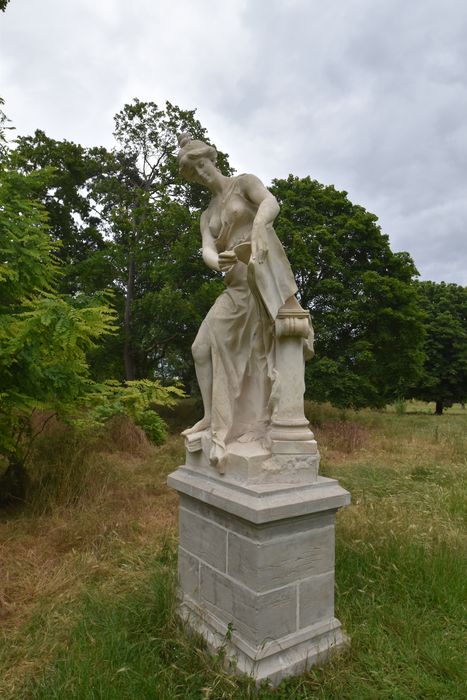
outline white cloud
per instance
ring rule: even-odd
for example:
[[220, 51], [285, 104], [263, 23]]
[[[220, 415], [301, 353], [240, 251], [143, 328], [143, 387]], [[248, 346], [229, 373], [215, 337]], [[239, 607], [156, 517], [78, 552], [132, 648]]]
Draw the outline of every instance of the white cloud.
[[21, 133], [32, 133], [37, 126], [56, 138], [68, 138], [88, 145], [111, 144], [112, 115], [134, 97], [163, 103], [166, 99], [185, 108], [198, 108], [198, 116], [218, 146], [230, 154], [231, 162], [239, 171], [252, 170], [268, 181], [291, 173], [310, 176], [348, 191], [351, 199], [379, 215], [383, 230], [390, 235], [393, 248], [409, 250], [424, 277], [467, 284], [467, 205], [465, 201], [467, 134], [467, 7], [462, 0], [391, 1], [375, 0], [327, 0], [326, 4], [303, 0], [232, 0], [224, 3], [217, 0], [140, 0], [130, 3], [119, 0], [12, 0], [0, 18], [0, 76], [7, 112]]

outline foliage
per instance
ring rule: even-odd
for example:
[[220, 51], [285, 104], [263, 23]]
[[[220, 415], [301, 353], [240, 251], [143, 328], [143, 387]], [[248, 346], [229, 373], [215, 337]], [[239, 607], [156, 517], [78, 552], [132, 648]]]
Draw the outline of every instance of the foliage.
[[[124, 303], [123, 292], [115, 283], [115, 252], [112, 242], [104, 237], [102, 217], [94, 192], [96, 182], [101, 178], [111, 156], [104, 148], [87, 149], [68, 141], [58, 141], [48, 137], [43, 131], [37, 130], [33, 136], [24, 136], [16, 139], [16, 146], [11, 155], [14, 167], [19, 173], [28, 174], [47, 171], [49, 175], [36, 190], [36, 196], [41, 202], [48, 216], [49, 231], [54, 243], [53, 251], [61, 264], [61, 273], [57, 283], [57, 289], [60, 293], [73, 295], [101, 293], [104, 289], [113, 289], [113, 305], [118, 315], [122, 316]], [[96, 379], [112, 376], [123, 377], [123, 339], [120, 324], [114, 333], [101, 338], [98, 346], [88, 353], [92, 376]]]
[[49, 176], [35, 193], [47, 212], [50, 234], [56, 243], [54, 252], [63, 264], [58, 289], [63, 293], [91, 293], [110, 287], [113, 279], [112, 251], [108, 241], [104, 239], [100, 212], [93, 191], [96, 181], [101, 178], [111, 155], [103, 148], [88, 149], [67, 140], [59, 141], [49, 138], [42, 130], [36, 130], [34, 136], [17, 137], [12, 157], [14, 166], [19, 172], [27, 174], [47, 169]]
[[282, 208], [277, 223], [277, 232], [283, 242], [296, 276], [302, 306], [311, 312], [316, 335], [316, 358], [306, 366], [307, 395], [317, 401], [329, 401], [338, 406], [382, 406], [404, 395], [417, 378], [423, 359], [421, 344], [423, 336], [423, 318], [418, 306], [416, 287], [413, 280], [417, 273], [409, 254], [391, 252], [387, 236], [382, 234], [375, 216], [362, 207], [351, 203], [346, 194], [307, 178], [300, 179], [291, 175], [287, 180], [275, 180], [272, 189]]
[[5, 12], [6, 7], [10, 0], [0, 0], [0, 11]]
[[[100, 202], [105, 219], [109, 223], [108, 234], [112, 237], [118, 269], [118, 285], [126, 291], [123, 318], [125, 374], [127, 379], [152, 375], [170, 364], [172, 373], [178, 357], [192, 365], [189, 348], [200, 321], [209, 305], [219, 289], [214, 282], [215, 292], [206, 294], [204, 290], [214, 275], [206, 269], [199, 256], [200, 238], [197, 216], [191, 212], [206, 203], [206, 194], [199, 186], [181, 182], [178, 177], [176, 133], [189, 131], [194, 138], [207, 139], [206, 131], [195, 117], [194, 111], [183, 110], [167, 102], [163, 110], [154, 103], [135, 100], [125, 106], [115, 117], [116, 148], [113, 152], [113, 163], [99, 186]], [[220, 154], [220, 164], [224, 171], [229, 171], [225, 155]]]
[[115, 415], [127, 415], [144, 430], [148, 438], [155, 444], [161, 444], [166, 436], [166, 424], [152, 408], [154, 406], [173, 407], [178, 399], [184, 396], [182, 389], [176, 386], [163, 386], [159, 380], [151, 381], [146, 379], [132, 381], [122, 384], [115, 380], [110, 380], [94, 385], [93, 389], [86, 394], [84, 405], [85, 410], [78, 422], [82, 425], [102, 425]]
[[[127, 377], [177, 376], [189, 382], [194, 378], [190, 347], [200, 322], [220, 290], [222, 283], [203, 263], [200, 256], [199, 209], [207, 204], [207, 194], [198, 184], [183, 183], [178, 177], [176, 134], [184, 131], [208, 141], [206, 132], [193, 113], [168, 103], [161, 109], [155, 103], [135, 100], [115, 116], [116, 147], [110, 152], [102, 148], [85, 149], [68, 141], [55, 141], [38, 130], [33, 137], [19, 137], [15, 154], [16, 163], [26, 174], [43, 167], [53, 167], [52, 185], [42, 190], [41, 199], [48, 212], [54, 238], [60, 245], [56, 251], [65, 265], [61, 291], [93, 293], [111, 286], [119, 321], [119, 333], [108, 338], [102, 346], [90, 355], [93, 376], [100, 379], [110, 376]], [[225, 154], [219, 153], [219, 165], [226, 174], [231, 172]]]
[[57, 257], [53, 253], [54, 244], [49, 234], [47, 213], [36, 196], [48, 186], [51, 171], [43, 170], [25, 174], [16, 170], [4, 133], [6, 119], [2, 111], [0, 122], [0, 141], [3, 145], [0, 163], [0, 450], [2, 465], [2, 497], [19, 496], [24, 492], [26, 475], [23, 469], [35, 434], [30, 417], [38, 409], [47, 409], [49, 413], [63, 412], [88, 390], [89, 384], [86, 352], [95, 346], [97, 339], [113, 330], [114, 314], [103, 295], [88, 297], [81, 295], [67, 298], [56, 293], [56, 287], [59, 274]]
[[420, 301], [426, 316], [426, 323], [427, 334], [424, 348], [426, 356], [422, 377], [411, 395], [422, 400], [436, 402], [436, 413], [441, 414], [444, 408], [450, 406], [454, 402], [465, 402], [467, 398], [467, 288], [454, 284], [438, 283], [426, 281], [419, 283]]

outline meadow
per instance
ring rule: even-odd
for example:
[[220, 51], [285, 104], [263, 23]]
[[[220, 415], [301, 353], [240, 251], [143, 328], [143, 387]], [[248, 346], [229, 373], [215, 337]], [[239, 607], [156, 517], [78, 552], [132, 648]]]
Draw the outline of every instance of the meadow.
[[187, 636], [176, 615], [176, 568], [177, 496], [165, 486], [167, 474], [183, 461], [184, 449], [179, 430], [192, 422], [197, 405], [187, 400], [166, 417], [172, 431], [166, 443], [158, 448], [149, 445], [141, 431], [124, 421], [114, 421], [106, 436], [86, 439], [61, 426], [51, 425], [37, 444], [31, 460], [35, 486], [27, 506], [0, 514], [0, 696], [5, 700], [21, 699], [100, 700], [199, 700], [242, 699], [463, 700], [467, 697], [465, 592], [467, 436], [467, 411], [456, 405], [441, 416], [433, 416], [433, 406], [419, 403], [399, 404], [384, 411], [343, 412], [326, 405], [307, 404], [307, 413], [320, 444], [322, 475], [336, 477], [352, 494], [352, 505], [338, 513], [336, 553], [336, 613], [351, 638], [350, 648], [330, 663], [281, 684], [278, 689], [258, 688], [248, 679], [230, 677], [222, 668], [222, 649], [214, 659], [207, 654], [200, 639]]

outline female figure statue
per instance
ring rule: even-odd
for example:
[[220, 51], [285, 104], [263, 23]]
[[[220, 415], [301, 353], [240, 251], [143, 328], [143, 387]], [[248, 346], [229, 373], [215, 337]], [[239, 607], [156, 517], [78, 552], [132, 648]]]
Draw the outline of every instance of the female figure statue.
[[216, 465], [224, 456], [228, 443], [235, 440], [246, 442], [266, 437], [271, 415], [271, 395], [274, 378], [274, 322], [280, 307], [301, 309], [295, 297], [297, 289], [291, 268], [281, 244], [273, 229], [273, 223], [280, 210], [275, 198], [254, 175], [244, 174], [227, 178], [216, 167], [217, 152], [213, 147], [184, 134], [178, 137], [180, 148], [178, 156], [180, 173], [187, 179], [208, 187], [212, 194], [210, 205], [201, 215], [202, 252], [205, 263], [213, 269], [223, 272], [226, 289], [217, 299], [202, 323], [192, 348], [197, 377], [204, 405], [204, 418], [182, 434], [187, 435], [210, 430], [211, 442], [210, 461]]

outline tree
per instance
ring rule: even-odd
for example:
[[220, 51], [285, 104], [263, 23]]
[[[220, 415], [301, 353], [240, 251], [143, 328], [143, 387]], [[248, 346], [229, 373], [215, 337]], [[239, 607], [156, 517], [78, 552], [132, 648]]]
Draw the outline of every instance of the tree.
[[[206, 194], [199, 186], [181, 182], [178, 176], [176, 133], [188, 131], [193, 137], [207, 141], [206, 131], [195, 117], [195, 112], [184, 110], [167, 102], [163, 110], [154, 103], [135, 100], [116, 115], [114, 136], [117, 142], [105, 175], [98, 185], [98, 200], [114, 246], [116, 266], [116, 283], [125, 295], [123, 320], [125, 376], [128, 380], [167, 370], [171, 375], [187, 362], [190, 369], [189, 349], [200, 320], [219, 290], [218, 283], [204, 266], [199, 255], [200, 241], [196, 210], [206, 202]], [[226, 174], [230, 172], [225, 154], [220, 154], [220, 165]]]
[[301, 304], [311, 312], [316, 335], [316, 358], [306, 366], [307, 396], [319, 401], [330, 401], [337, 406], [378, 407], [405, 395], [420, 373], [423, 360], [421, 345], [423, 337], [422, 314], [418, 306], [417, 291], [414, 281], [417, 272], [409, 254], [391, 252], [387, 236], [383, 235], [377, 223], [377, 217], [349, 201], [346, 192], [339, 192], [332, 186], [325, 186], [307, 177], [302, 179], [291, 175], [285, 180], [274, 180], [272, 190], [282, 208], [277, 223], [277, 233], [283, 242], [296, 276]]
[[0, 0], [0, 10], [3, 12], [5, 12], [6, 7], [10, 0]]
[[455, 402], [465, 402], [467, 395], [467, 288], [454, 284], [439, 283], [425, 281], [419, 283], [420, 303], [426, 315], [426, 338], [424, 348], [426, 357], [421, 378], [411, 395], [421, 400], [436, 402], [436, 415], [442, 415], [444, 408]]
[[[18, 137], [11, 155], [12, 165], [18, 172], [26, 175], [47, 170], [48, 175], [36, 189], [35, 196], [41, 202], [48, 217], [49, 232], [54, 242], [53, 252], [61, 264], [61, 273], [57, 281], [57, 292], [68, 295], [92, 295], [108, 289], [113, 291], [112, 303], [119, 316], [123, 314], [124, 293], [116, 283], [115, 247], [109, 237], [104, 237], [104, 224], [94, 192], [97, 188], [96, 183], [101, 181], [113, 157], [103, 148], [85, 148], [68, 140], [56, 141], [37, 129], [33, 136]], [[123, 336], [120, 323], [116, 332], [101, 338], [99, 344], [87, 352], [93, 378], [123, 377]]]
[[[38, 130], [34, 136], [18, 138], [14, 155], [16, 166], [26, 174], [45, 167], [53, 168], [52, 180], [39, 195], [48, 213], [53, 237], [58, 243], [56, 253], [65, 264], [60, 290], [67, 293], [91, 293], [107, 288], [114, 291], [114, 304], [119, 317], [119, 333], [108, 338], [89, 354], [94, 377], [123, 376], [127, 378], [162, 376], [169, 378], [176, 376], [191, 384], [194, 375], [190, 347], [200, 322], [222, 287], [222, 282], [203, 263], [200, 256], [199, 209], [207, 204], [207, 194], [199, 185], [184, 183], [178, 178], [176, 133], [188, 131], [196, 138], [209, 139], [194, 113], [166, 103], [163, 110], [153, 103], [135, 100], [115, 116], [116, 147], [110, 152], [102, 148], [85, 149], [75, 143], [55, 141]], [[219, 153], [220, 166], [226, 174], [231, 172], [225, 154]]]
[[18, 137], [11, 157], [15, 169], [26, 174], [47, 169], [50, 175], [43, 183], [41, 190], [36, 192], [48, 215], [50, 235], [57, 244], [54, 252], [63, 264], [59, 285], [60, 292], [70, 294], [93, 292], [110, 287], [113, 282], [113, 269], [110, 243], [104, 239], [101, 213], [94, 195], [95, 183], [102, 177], [111, 155], [103, 148], [88, 149], [67, 140], [59, 141], [49, 138], [42, 130], [36, 130], [34, 136]]
[[36, 190], [41, 188], [48, 173], [35, 173], [26, 176], [9, 169], [9, 162], [4, 158], [0, 164], [0, 300], [0, 460], [3, 464], [1, 482], [3, 499], [12, 496], [21, 498], [26, 487], [26, 473], [24, 467], [34, 435], [32, 431], [31, 415], [39, 409], [62, 413], [88, 390], [88, 370], [86, 353], [99, 337], [112, 330], [113, 312], [99, 299], [82, 296], [69, 300], [54, 292], [58, 271], [58, 263], [52, 252], [53, 243], [48, 233], [46, 212], [34, 196]]
[[40, 408], [62, 413], [89, 389], [86, 353], [102, 335], [111, 331], [114, 314], [102, 298], [78, 296], [69, 299], [56, 293], [60, 263], [53, 252], [54, 243], [49, 233], [47, 212], [36, 196], [48, 186], [52, 173], [46, 169], [26, 174], [16, 171], [5, 132], [8, 120], [0, 109], [0, 405], [0, 482], [3, 489], [0, 500], [11, 496], [20, 497], [24, 493], [26, 474], [24, 467], [33, 437], [31, 415]]

